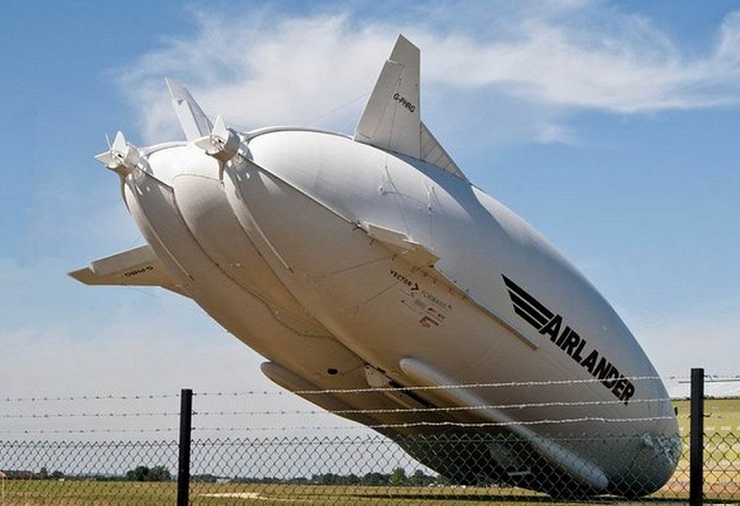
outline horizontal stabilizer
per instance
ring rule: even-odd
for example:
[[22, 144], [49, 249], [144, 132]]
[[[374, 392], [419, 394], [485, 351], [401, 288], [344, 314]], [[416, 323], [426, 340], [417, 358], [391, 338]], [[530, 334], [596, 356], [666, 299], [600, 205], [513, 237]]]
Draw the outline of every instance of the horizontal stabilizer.
[[171, 277], [150, 246], [146, 245], [91, 262], [91, 266], [68, 273], [71, 277], [85, 284], [92, 285], [154, 286], [159, 286], [183, 295], [188, 296], [182, 289]]

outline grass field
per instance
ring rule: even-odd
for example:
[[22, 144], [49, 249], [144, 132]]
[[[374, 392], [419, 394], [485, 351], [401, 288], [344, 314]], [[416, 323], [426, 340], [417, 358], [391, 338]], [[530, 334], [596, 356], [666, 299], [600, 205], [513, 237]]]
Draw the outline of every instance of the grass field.
[[[191, 505], [244, 505], [249, 504], [272, 505], [298, 504], [363, 506], [368, 505], [478, 505], [484, 502], [524, 505], [550, 503], [549, 497], [520, 489], [492, 487], [416, 487], [295, 485], [291, 484], [193, 483], [190, 489]], [[174, 505], [176, 501], [176, 483], [30, 480], [26, 481], [6, 480], [0, 484], [0, 506], [74, 505], [95, 506], [115, 506], [126, 505], [147, 506]], [[708, 399], [705, 403], [705, 502], [740, 504], [740, 399]], [[688, 498], [689, 486], [688, 460], [689, 410], [688, 401], [676, 401], [682, 438], [684, 442], [684, 452], [675, 475], [663, 488], [644, 502], [678, 503], [685, 504]], [[609, 504], [629, 504], [624, 500], [604, 498], [598, 501]]]
[[[401, 487], [338, 486], [267, 484], [195, 484], [191, 486], [190, 504], [207, 506], [256, 504], [267, 505], [304, 504], [341, 506], [390, 505], [410, 506], [415, 505], [478, 505], [484, 502], [495, 502], [501, 504], [533, 505], [551, 502], [548, 496], [517, 489], [503, 489], [495, 487], [435, 488]], [[176, 483], [77, 482], [28, 481], [8, 483], [4, 497], [0, 502], [4, 506], [69, 505], [121, 506], [126, 505], [149, 506], [173, 506], [176, 502]], [[685, 500], [686, 494], [662, 495], [663, 502], [668, 499]], [[607, 499], [603, 500], [610, 504], [629, 504], [625, 501]]]
[[[705, 413], [705, 420], [704, 425], [705, 433], [709, 436], [715, 433], [729, 433], [740, 434], [740, 398], [728, 398], [724, 399], [706, 399], [704, 407]], [[689, 434], [689, 420], [690, 406], [688, 400], [678, 400], [673, 402], [674, 406], [678, 409], [679, 425], [682, 436]]]
[[[504, 504], [532, 505], [552, 502], [548, 496], [523, 490], [492, 487], [443, 487], [439, 488], [300, 485], [277, 484], [192, 484], [190, 491], [190, 504], [207, 506], [256, 504], [267, 505], [301, 504], [358, 506], [386, 504], [391, 505], [471, 505], [489, 501]], [[164, 483], [57, 481], [15, 481], [6, 483], [4, 494], [0, 498], [0, 505], [7, 506], [67, 505], [104, 506], [140, 505], [145, 506], [174, 505], [176, 501], [176, 486], [174, 482]], [[671, 487], [670, 484], [645, 502], [685, 503], [688, 497], [688, 486]], [[740, 491], [735, 483], [734, 491], [725, 487], [721, 491], [710, 486], [705, 488], [707, 502], [740, 502]], [[600, 498], [598, 502], [613, 504], [634, 504], [620, 499]], [[740, 472], [735, 468], [736, 476], [740, 476]]]

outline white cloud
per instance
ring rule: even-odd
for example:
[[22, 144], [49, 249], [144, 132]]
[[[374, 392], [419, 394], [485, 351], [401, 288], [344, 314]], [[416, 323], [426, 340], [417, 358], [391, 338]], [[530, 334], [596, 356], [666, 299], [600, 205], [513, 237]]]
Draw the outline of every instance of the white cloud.
[[555, 22], [535, 15], [520, 22], [515, 33], [502, 39], [476, 40], [462, 33], [441, 38], [435, 34], [427, 34], [419, 43], [424, 48], [429, 78], [444, 85], [471, 88], [490, 86], [501, 87], [513, 96], [548, 106], [594, 109], [617, 113], [627, 113], [708, 107], [738, 101], [739, 86], [736, 78], [740, 72], [738, 45], [733, 42], [740, 37], [740, 14], [729, 15], [722, 26], [716, 48], [707, 56], [692, 59], [682, 54], [677, 47], [645, 17], [615, 13], [608, 25], [590, 23], [598, 14], [589, 13], [590, 7], [579, 24]]
[[621, 114], [712, 107], [738, 102], [740, 65], [740, 14], [729, 15], [719, 30], [715, 48], [703, 56], [687, 56], [647, 18], [617, 10], [602, 2], [552, 2], [541, 4], [498, 4], [491, 10], [507, 17], [505, 25], [500, 18], [487, 30], [492, 14], [476, 21], [472, 15], [483, 10], [476, 2], [464, 3], [460, 12], [447, 3], [439, 5], [416, 23], [375, 18], [364, 23], [355, 19], [352, 11], [294, 17], [263, 11], [225, 16], [194, 11], [199, 26], [193, 37], [168, 39], [160, 49], [143, 56], [126, 70], [119, 82], [142, 117], [142, 128], [147, 142], [180, 135], [161, 80], [166, 74], [186, 82], [211, 115], [221, 114], [238, 127], [254, 127], [275, 124], [311, 124], [352, 131], [357, 116], [397, 33], [402, 31], [422, 48], [425, 91], [442, 97], [428, 113], [461, 125], [450, 104], [458, 105], [468, 94], [485, 107], [495, 108], [505, 100], [537, 106], [538, 115], [526, 115], [530, 128], [520, 131], [521, 139], [543, 142], [574, 142], [574, 134], [565, 123], [569, 116], [581, 110], [598, 110]]
[[[378, 56], [387, 53], [395, 36], [390, 32], [381, 34], [372, 29], [349, 32], [346, 17], [340, 15], [278, 21], [252, 17], [253, 13], [233, 20], [198, 14], [200, 29], [193, 41], [173, 40], [164, 49], [144, 56], [125, 73], [121, 85], [141, 112], [144, 134], [148, 140], [165, 138], [161, 133], [172, 135], [176, 128], [163, 80], [164, 75], [183, 79], [207, 112], [214, 116], [221, 113], [227, 121], [242, 127], [254, 127], [275, 124], [311, 123], [370, 91], [380, 65], [367, 65], [367, 61], [382, 62]], [[340, 114], [338, 123], [345, 119]], [[355, 103], [356, 110], [362, 103]]]
[[543, 144], [557, 143], [568, 144], [574, 144], [576, 143], [574, 131], [563, 125], [554, 123], [543, 123], [540, 127], [539, 133], [535, 138], [536, 141]]

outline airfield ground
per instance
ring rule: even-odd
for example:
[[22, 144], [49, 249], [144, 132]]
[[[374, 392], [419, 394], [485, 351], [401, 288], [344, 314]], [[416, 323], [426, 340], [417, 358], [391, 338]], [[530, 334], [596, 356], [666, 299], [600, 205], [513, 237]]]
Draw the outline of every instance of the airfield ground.
[[[210, 506], [257, 504], [264, 505], [305, 504], [338, 506], [349, 504], [353, 506], [377, 505], [423, 506], [448, 506], [479, 505], [483, 502], [495, 502], [500, 504], [541, 505], [551, 501], [547, 496], [517, 489], [505, 489], [480, 487], [452, 488], [343, 486], [243, 484], [194, 484], [191, 488], [190, 504]], [[176, 503], [176, 483], [84, 482], [69, 482], [53, 483], [32, 481], [15, 483], [6, 490], [6, 498], [0, 502], [4, 506], [30, 506], [55, 504], [72, 505], [121, 506], [125, 505], [170, 506]], [[661, 502], [674, 498], [679, 502], [685, 502], [686, 494], [662, 495]], [[608, 504], [635, 504], [624, 501], [607, 500]], [[563, 506], [569, 503], [558, 502]]]

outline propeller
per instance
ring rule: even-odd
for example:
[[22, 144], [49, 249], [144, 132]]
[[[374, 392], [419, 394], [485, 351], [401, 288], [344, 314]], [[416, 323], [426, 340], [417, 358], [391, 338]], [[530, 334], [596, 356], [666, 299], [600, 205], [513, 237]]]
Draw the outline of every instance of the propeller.
[[195, 145], [204, 150], [208, 155], [213, 157], [223, 163], [227, 162], [234, 158], [239, 152], [241, 141], [238, 134], [234, 131], [227, 127], [222, 117], [218, 115], [212, 130], [209, 135], [200, 138], [194, 141]]
[[118, 131], [112, 145], [109, 145], [109, 150], [95, 156], [95, 159], [104, 164], [107, 168], [116, 172], [123, 177], [128, 176], [135, 168], [140, 168], [141, 164], [145, 162], [138, 148], [128, 142], [122, 132]]
[[216, 159], [221, 163], [221, 167], [239, 154], [242, 146], [240, 136], [232, 129], [227, 127], [225, 122], [221, 116], [217, 117], [216, 121], [212, 124], [199, 105], [186, 88], [172, 79], [166, 78], [165, 80], [171, 96], [172, 102], [180, 124], [186, 136], [187, 140], [192, 142], [198, 147], [204, 150], [206, 154]]

